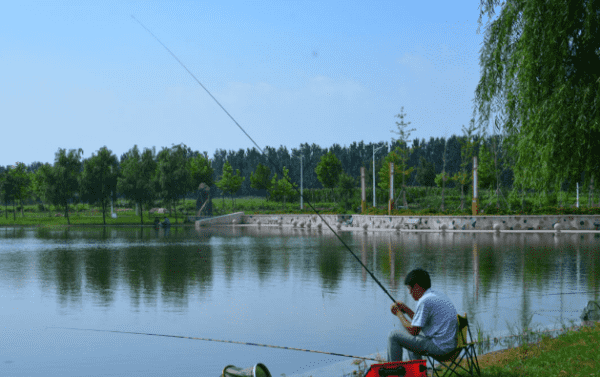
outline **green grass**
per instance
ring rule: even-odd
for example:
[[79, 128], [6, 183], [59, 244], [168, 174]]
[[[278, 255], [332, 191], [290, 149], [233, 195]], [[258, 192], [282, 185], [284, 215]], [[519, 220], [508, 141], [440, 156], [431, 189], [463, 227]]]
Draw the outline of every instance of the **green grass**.
[[483, 377], [510, 376], [527, 376], [536, 377], [559, 376], [600, 376], [600, 322], [596, 322], [592, 327], [583, 327], [576, 330], [571, 330], [555, 338], [542, 334], [536, 343], [525, 343], [520, 346], [492, 355], [488, 358], [484, 355], [479, 357]]
[[[64, 209], [60, 208], [51, 207], [51, 210], [41, 211], [34, 205], [24, 206], [24, 217], [19, 210], [16, 214], [16, 219], [13, 221], [13, 213], [10, 207], [7, 216], [3, 211], [0, 217], [0, 226], [67, 226], [68, 222], [64, 214]], [[81, 204], [70, 207], [69, 215], [70, 225], [103, 225], [103, 218], [101, 210], [88, 205]], [[114, 209], [117, 215], [116, 219], [112, 219], [109, 208], [106, 213], [106, 225], [140, 225], [140, 216], [135, 214], [135, 209], [118, 207]], [[172, 223], [175, 224], [176, 219], [173, 214], [148, 214], [148, 211], [144, 211], [143, 217], [144, 225], [151, 225], [157, 216], [161, 222], [165, 217], [169, 217]], [[177, 223], [182, 224], [186, 215], [192, 215], [195, 213], [188, 211], [186, 213], [178, 208], [177, 219]]]

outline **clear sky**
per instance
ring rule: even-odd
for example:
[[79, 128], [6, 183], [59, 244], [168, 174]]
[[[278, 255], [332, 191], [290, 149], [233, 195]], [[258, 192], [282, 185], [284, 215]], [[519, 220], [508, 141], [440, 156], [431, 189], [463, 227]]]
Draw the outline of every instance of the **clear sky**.
[[52, 161], [58, 148], [83, 149], [85, 159], [105, 145], [119, 156], [134, 146], [162, 148], [181, 143], [212, 156], [216, 149], [236, 150], [254, 145], [167, 51], [130, 16], [134, 16], [166, 44], [262, 147], [283, 145], [291, 149], [310, 142], [327, 148], [333, 144], [348, 145], [354, 141], [375, 142], [390, 140], [402, 105], [414, 131], [411, 138], [449, 137], [468, 125], [472, 115], [474, 92], [480, 76], [479, 57], [484, 32], [477, 34], [480, 1], [322, 1], [263, 0], [257, 1], [4, 1], [0, 17], [0, 165]]

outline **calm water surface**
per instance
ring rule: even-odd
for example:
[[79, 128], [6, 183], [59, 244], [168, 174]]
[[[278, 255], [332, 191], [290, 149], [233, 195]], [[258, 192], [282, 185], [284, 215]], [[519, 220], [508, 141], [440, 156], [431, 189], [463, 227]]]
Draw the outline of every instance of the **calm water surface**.
[[[385, 355], [387, 333], [401, 324], [389, 311], [391, 301], [334, 236], [327, 232], [288, 229], [243, 227], [214, 229], [173, 228], [167, 233], [149, 228], [0, 228], [0, 320], [4, 328], [0, 340], [0, 376], [218, 376], [228, 363], [245, 368], [262, 361], [275, 376], [296, 374], [344, 360], [335, 356], [223, 343], [139, 335], [59, 329], [65, 327], [154, 333], [261, 343], [363, 356], [378, 351]], [[600, 297], [600, 239], [597, 234], [529, 234], [341, 233], [344, 240], [395, 297], [416, 308], [402, 281], [408, 271], [421, 265], [431, 273], [433, 287], [445, 292], [454, 302], [459, 312], [468, 312], [471, 322], [493, 337], [521, 327], [553, 327], [579, 320], [579, 314], [588, 301]]]

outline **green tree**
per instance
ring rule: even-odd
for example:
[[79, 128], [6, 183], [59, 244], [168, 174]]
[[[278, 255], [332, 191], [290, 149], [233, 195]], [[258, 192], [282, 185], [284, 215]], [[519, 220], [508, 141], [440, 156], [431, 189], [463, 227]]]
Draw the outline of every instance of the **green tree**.
[[340, 195], [345, 211], [351, 209], [352, 205], [352, 200], [353, 196], [356, 186], [356, 181], [354, 178], [343, 172], [342, 172], [339, 177], [338, 183], [338, 187], [342, 195]]
[[443, 213], [445, 210], [445, 186], [447, 181], [451, 178], [447, 172], [443, 171], [442, 172], [436, 175], [435, 178], [435, 183], [438, 187], [442, 188], [442, 200], [440, 209]]
[[197, 156], [192, 158], [188, 159], [188, 168], [190, 172], [191, 186], [191, 191], [197, 190], [199, 185], [203, 182], [206, 186], [210, 187], [214, 185], [214, 170], [211, 166], [210, 162], [205, 156], [198, 154]]
[[268, 194], [271, 187], [271, 182], [270, 177], [271, 173], [270, 169], [266, 166], [259, 163], [257, 166], [255, 171], [251, 173], [250, 177], [251, 183], [251, 187], [260, 190], [266, 190], [267, 194], [266, 198], [268, 201]]
[[154, 185], [157, 164], [156, 161], [155, 150], [146, 148], [141, 155], [137, 145], [133, 145], [135, 146], [127, 152], [126, 157], [121, 164], [121, 174], [118, 179], [117, 190], [125, 196], [129, 200], [131, 200], [138, 204], [140, 213], [140, 220], [142, 226], [143, 224], [143, 205], [150, 204], [155, 197], [155, 183]]
[[320, 181], [324, 188], [330, 189], [333, 195], [333, 188], [337, 185], [340, 173], [342, 172], [342, 165], [339, 159], [332, 152], [328, 152], [328, 153], [322, 156], [320, 161], [315, 168], [315, 172], [319, 181]]
[[35, 196], [41, 200], [44, 207], [50, 200], [50, 186], [52, 181], [53, 169], [50, 164], [47, 163], [40, 166], [37, 171], [33, 174], [32, 181], [32, 190]]
[[285, 210], [286, 199], [291, 196], [295, 193], [295, 189], [297, 185], [292, 183], [289, 177], [289, 171], [287, 167], [283, 166], [283, 177], [278, 180], [277, 178], [277, 174], [274, 174], [271, 180], [271, 195], [276, 201], [278, 198], [282, 198], [283, 208]]
[[[514, 185], [543, 191], [554, 187], [556, 181], [562, 183], [567, 179], [574, 184], [584, 171], [590, 172], [597, 171], [600, 154], [600, 57], [600, 2], [591, 0], [581, 1], [559, 0], [481, 0], [480, 26], [484, 15], [490, 19], [486, 27], [484, 43], [480, 57], [482, 72], [476, 91], [476, 108], [479, 113], [478, 125], [485, 126], [493, 124], [504, 131], [508, 139], [509, 153], [515, 158], [514, 171]], [[501, 5], [500, 13], [495, 18], [495, 9]]]
[[55, 155], [55, 161], [48, 189], [49, 198], [52, 204], [60, 206], [64, 208], [68, 224], [70, 225], [70, 220], [68, 214], [68, 210], [69, 202], [73, 199], [74, 195], [79, 190], [79, 177], [81, 170], [81, 156], [84, 152], [81, 148], [77, 150], [72, 149], [67, 153], [66, 149], [59, 148]]
[[489, 188], [495, 186], [496, 175], [494, 169], [494, 163], [492, 155], [486, 143], [482, 143], [482, 144], [479, 150], [478, 163], [478, 176], [479, 184], [481, 188]]
[[19, 201], [21, 209], [21, 214], [24, 218], [24, 200], [30, 197], [31, 193], [31, 179], [30, 175], [27, 171], [27, 168], [25, 164], [21, 162], [17, 162], [16, 166], [14, 168], [9, 170], [9, 174], [12, 176], [14, 187], [14, 199]]
[[7, 218], [7, 212], [8, 214], [7, 207], [9, 201], [13, 203], [13, 220], [16, 220], [15, 200], [15, 196], [17, 184], [16, 183], [13, 175], [10, 173], [11, 169], [9, 169], [5, 171], [4, 170], [3, 174], [0, 187], [0, 193], [2, 194], [2, 198], [5, 204], [5, 218]]
[[441, 211], [444, 212], [445, 210], [445, 185], [450, 176], [446, 172], [446, 163], [447, 149], [448, 141], [449, 140], [445, 139], [443, 156], [442, 158], [443, 162], [442, 173], [435, 175], [435, 184], [442, 189]]
[[475, 134], [477, 128], [473, 119], [472, 119], [468, 128], [462, 127], [464, 135], [460, 140], [461, 144], [461, 167], [460, 171], [454, 174], [451, 179], [457, 182], [461, 188], [461, 202], [460, 207], [461, 211], [464, 211], [465, 203], [465, 189], [472, 180], [472, 172], [470, 172], [468, 168], [472, 162], [475, 151], [479, 144], [479, 140]]
[[387, 154], [378, 172], [379, 179], [377, 185], [377, 186], [383, 190], [388, 191], [390, 187], [390, 163], [394, 163], [394, 187], [398, 187], [402, 183], [403, 175], [410, 175], [414, 168], [406, 168], [406, 161], [403, 162], [402, 158], [403, 152], [398, 146], [394, 150]]
[[426, 186], [428, 191], [430, 187], [435, 186], [435, 170], [434, 166], [431, 162], [426, 160], [422, 155], [420, 158], [420, 164], [417, 169], [416, 176], [417, 182], [422, 186]]
[[173, 205], [175, 206], [175, 218], [177, 224], [177, 210], [176, 203], [191, 189], [191, 178], [186, 157], [186, 150], [184, 144], [175, 145], [171, 148], [163, 148], [159, 153], [157, 157], [157, 172], [155, 180], [159, 194], [167, 204], [170, 212]]
[[[191, 185], [190, 190], [198, 193], [197, 201], [200, 197], [204, 201], [199, 213], [203, 212], [212, 214], [212, 199], [210, 199], [210, 187], [214, 185], [214, 170], [211, 165], [211, 161], [207, 158], [207, 152], [204, 152], [204, 155], [197, 154], [195, 157], [188, 159], [188, 168], [190, 172]], [[203, 193], [207, 193], [207, 197], [203, 197]]]
[[406, 115], [404, 112], [404, 107], [401, 107], [401, 112], [395, 116], [395, 117], [401, 120], [395, 122], [398, 130], [391, 130], [391, 132], [398, 135], [398, 139], [391, 138], [393, 142], [397, 140], [400, 144], [400, 147], [396, 149], [397, 153], [399, 156], [399, 162], [397, 167], [395, 166], [395, 170], [398, 169], [402, 179], [402, 190], [403, 206], [407, 208], [408, 204], [406, 198], [406, 177], [411, 174], [414, 168], [408, 166], [408, 162], [412, 153], [414, 152], [415, 148], [408, 147], [408, 142], [409, 142], [411, 133], [417, 129], [407, 129], [411, 122], [405, 122]]
[[225, 194], [229, 194], [231, 198], [232, 202], [232, 209], [235, 205], [234, 202], [233, 195], [239, 191], [245, 178], [241, 177], [239, 169], [236, 169], [236, 174], [233, 173], [233, 169], [228, 161], [226, 161], [223, 167], [222, 175], [220, 180], [216, 182], [217, 187]]
[[103, 224], [106, 225], [106, 209], [108, 204], [112, 198], [116, 197], [118, 174], [118, 164], [117, 157], [105, 145], [83, 163], [84, 167], [80, 179], [81, 195], [84, 200], [94, 204], [101, 204], [103, 219]]
[[[490, 145], [492, 149], [491, 151], [489, 143], [482, 143], [479, 149], [478, 164], [478, 182], [480, 187], [488, 189], [495, 190], [495, 195], [491, 198], [490, 203], [492, 202], [495, 196], [496, 201], [495, 205], [499, 208], [499, 178], [497, 154], [495, 148], [495, 144]], [[494, 144], [495, 140], [491, 140]]]

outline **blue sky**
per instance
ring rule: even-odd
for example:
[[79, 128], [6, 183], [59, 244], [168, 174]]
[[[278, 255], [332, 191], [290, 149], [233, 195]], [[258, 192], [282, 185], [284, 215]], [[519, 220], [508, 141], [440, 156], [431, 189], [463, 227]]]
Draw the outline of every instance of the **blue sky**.
[[252, 148], [251, 142], [192, 78], [130, 15], [134, 15], [172, 50], [262, 147], [284, 145], [291, 149], [308, 142], [328, 147], [335, 143], [345, 146], [355, 141], [374, 142], [391, 140], [396, 118], [402, 106], [416, 138], [442, 137], [460, 133], [472, 117], [474, 92], [480, 76], [479, 55], [484, 33], [477, 34], [480, 2], [350, 1], [260, 1], [159, 1], [117, 1], [80, 2], [58, 1], [17, 1], [4, 3], [0, 15], [0, 120], [1, 128], [0, 165], [53, 161], [57, 148], [82, 148], [86, 158], [106, 144], [118, 157], [136, 144], [141, 148], [170, 146], [181, 143], [212, 156], [217, 148], [229, 150]]

